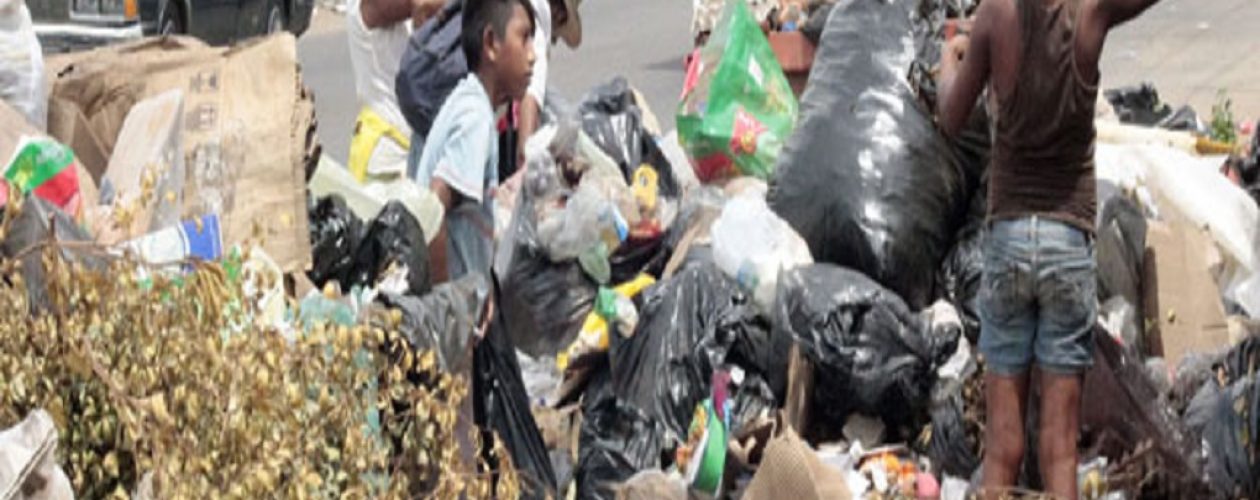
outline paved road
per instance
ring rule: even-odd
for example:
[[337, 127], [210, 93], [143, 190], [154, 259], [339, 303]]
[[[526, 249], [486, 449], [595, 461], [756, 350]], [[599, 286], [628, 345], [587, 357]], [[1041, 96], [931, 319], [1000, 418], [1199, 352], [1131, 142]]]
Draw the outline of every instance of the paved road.
[[[568, 100], [577, 101], [589, 88], [622, 74], [644, 94], [665, 129], [672, 129], [674, 111], [683, 81], [682, 60], [690, 46], [690, 0], [587, 0], [582, 3], [584, 42], [579, 51], [573, 51], [562, 45], [555, 47], [551, 64], [551, 86]], [[298, 49], [305, 83], [315, 92], [320, 135], [326, 151], [340, 162], [345, 162], [354, 117], [357, 112], [343, 17], [330, 11], [319, 10], [311, 29], [299, 42]]]
[[[1260, 25], [1260, 9], [1254, 0], [1164, 0], [1139, 19], [1118, 29], [1109, 39], [1102, 64], [1104, 88], [1147, 81], [1154, 81], [1164, 100], [1175, 105], [1192, 104], [1206, 120], [1219, 89], [1225, 89], [1233, 101], [1236, 117], [1249, 120], [1260, 118], [1260, 65], [1254, 64], [1255, 54], [1260, 53], [1260, 37], [1254, 34]], [[577, 101], [589, 88], [622, 74], [644, 93], [665, 129], [670, 129], [683, 77], [681, 61], [689, 47], [690, 0], [587, 0], [582, 7], [585, 31], [585, 44], [576, 52], [560, 46], [553, 53], [551, 85], [568, 99]], [[342, 16], [326, 11], [319, 11], [311, 31], [298, 44], [306, 84], [315, 90], [321, 135], [327, 151], [340, 161], [345, 160], [356, 108]]]

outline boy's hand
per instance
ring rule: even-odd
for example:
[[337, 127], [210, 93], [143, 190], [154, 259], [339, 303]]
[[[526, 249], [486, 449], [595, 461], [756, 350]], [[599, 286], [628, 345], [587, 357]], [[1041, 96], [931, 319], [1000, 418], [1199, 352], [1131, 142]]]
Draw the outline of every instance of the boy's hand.
[[414, 28], [418, 28], [422, 25], [429, 19], [441, 11], [444, 6], [444, 0], [410, 0], [412, 7], [412, 20]]

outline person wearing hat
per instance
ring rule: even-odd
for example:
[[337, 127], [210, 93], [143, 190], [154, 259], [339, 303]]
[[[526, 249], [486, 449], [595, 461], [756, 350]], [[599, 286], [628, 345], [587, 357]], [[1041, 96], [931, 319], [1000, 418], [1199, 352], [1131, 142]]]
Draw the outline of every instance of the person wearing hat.
[[536, 59], [531, 80], [525, 96], [520, 103], [517, 120], [518, 143], [517, 141], [518, 162], [523, 154], [525, 143], [539, 126], [542, 107], [545, 101], [550, 46], [561, 40], [572, 49], [579, 47], [582, 41], [582, 29], [579, 11], [580, 0], [531, 0], [536, 13], [537, 20], [533, 42]]

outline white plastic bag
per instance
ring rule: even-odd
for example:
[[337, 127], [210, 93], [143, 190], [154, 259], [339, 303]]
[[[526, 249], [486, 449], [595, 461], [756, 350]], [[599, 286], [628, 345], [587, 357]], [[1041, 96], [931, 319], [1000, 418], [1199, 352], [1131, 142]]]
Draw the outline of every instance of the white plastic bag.
[[806, 243], [789, 225], [770, 209], [760, 191], [753, 189], [731, 199], [711, 228], [711, 236], [715, 263], [724, 273], [738, 281], [745, 289], [751, 292], [756, 303], [765, 311], [771, 311], [774, 303], [779, 273], [799, 266], [812, 264], [814, 260]]
[[1162, 219], [1173, 217], [1184, 219], [1195, 226], [1206, 228], [1216, 244], [1228, 261], [1217, 279], [1224, 297], [1237, 303], [1252, 316], [1260, 315], [1260, 210], [1246, 192], [1218, 173], [1224, 157], [1196, 156], [1175, 147], [1153, 144], [1115, 145], [1100, 143], [1096, 146], [1096, 164], [1101, 196], [1104, 182], [1122, 190], [1134, 190], [1138, 192], [1147, 211]]
[[47, 98], [44, 80], [44, 65], [41, 48], [33, 28], [29, 11], [22, 0], [0, 0], [0, 98], [25, 116], [30, 123], [41, 131], [46, 130]]

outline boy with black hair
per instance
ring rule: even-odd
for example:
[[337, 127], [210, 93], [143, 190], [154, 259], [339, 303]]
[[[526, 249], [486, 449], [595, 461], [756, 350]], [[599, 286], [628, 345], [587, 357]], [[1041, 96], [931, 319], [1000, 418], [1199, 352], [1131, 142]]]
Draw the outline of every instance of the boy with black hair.
[[458, 85], [443, 104], [426, 139], [416, 175], [417, 182], [429, 186], [442, 203], [446, 211], [441, 227], [431, 245], [432, 274], [436, 282], [457, 279], [471, 272], [490, 273], [493, 251], [493, 191], [498, 183], [498, 147], [494, 109], [523, 97], [529, 83], [535, 56], [532, 41], [535, 30], [534, 12], [529, 0], [467, 0], [463, 11], [461, 45], [471, 71]]

